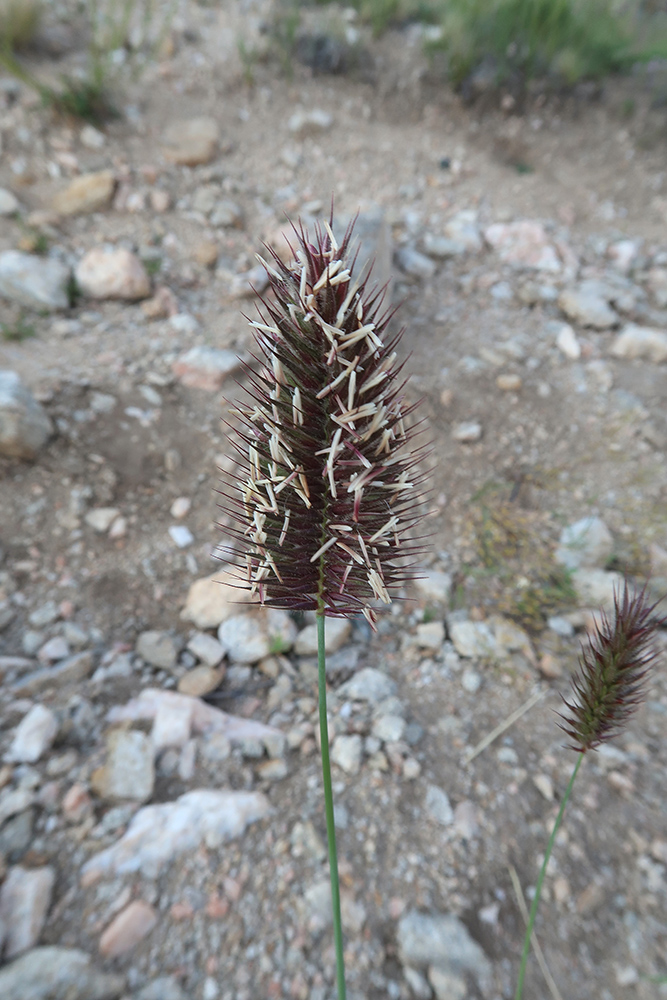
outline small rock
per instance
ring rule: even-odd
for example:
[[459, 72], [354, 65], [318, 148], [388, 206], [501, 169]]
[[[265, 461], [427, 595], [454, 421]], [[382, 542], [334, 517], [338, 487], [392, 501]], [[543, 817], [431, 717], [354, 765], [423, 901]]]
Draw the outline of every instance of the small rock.
[[52, 663], [66, 658], [70, 652], [69, 645], [63, 636], [55, 636], [42, 645], [38, 652], [38, 659], [43, 663]]
[[478, 213], [474, 210], [466, 209], [460, 211], [447, 221], [444, 227], [445, 236], [458, 245], [463, 247], [465, 251], [476, 252], [482, 248], [482, 241], [478, 226]]
[[454, 819], [454, 813], [449, 801], [447, 794], [440, 788], [434, 785], [429, 785], [427, 789], [425, 801], [425, 808], [429, 815], [439, 824], [443, 826], [448, 826], [452, 824]]
[[476, 671], [470, 668], [466, 668], [461, 675], [461, 686], [468, 694], [475, 694], [480, 688], [482, 684], [482, 676]]
[[170, 317], [169, 322], [170, 327], [176, 332], [190, 336], [194, 335], [199, 329], [199, 324], [196, 318], [192, 315], [186, 312], [182, 312]]
[[288, 767], [286, 762], [281, 759], [274, 759], [265, 761], [258, 765], [256, 774], [261, 780], [272, 781], [276, 781], [284, 779], [288, 774]]
[[204, 632], [197, 632], [190, 639], [186, 648], [203, 663], [210, 667], [217, 667], [224, 656], [224, 648], [215, 638]]
[[188, 1000], [188, 999], [175, 978], [171, 976], [165, 976], [157, 979], [142, 988], [136, 996], [134, 1000]]
[[27, 870], [17, 865], [10, 869], [0, 891], [0, 926], [4, 925], [7, 930], [4, 945], [5, 958], [11, 959], [34, 947], [40, 937], [49, 907], [55, 879], [55, 871], [49, 866]]
[[412, 910], [401, 917], [398, 924], [397, 935], [399, 957], [403, 965], [420, 969], [434, 967], [441, 971], [459, 975], [470, 973], [476, 977], [483, 992], [489, 989], [491, 970], [490, 963], [479, 944], [473, 940], [464, 924], [455, 916], [447, 914], [427, 914]]
[[541, 223], [534, 221], [517, 221], [517, 222], [493, 224], [486, 229], [484, 235], [486, 241], [499, 255], [502, 260], [517, 267], [527, 268], [555, 273], [562, 271], [562, 263], [553, 245], [549, 242], [546, 231]]
[[53, 744], [58, 732], [58, 724], [55, 714], [43, 705], [37, 704], [32, 707], [22, 720], [17, 729], [7, 755], [7, 760], [24, 763], [36, 763]]
[[631, 270], [638, 257], [641, 244], [639, 240], [623, 239], [610, 244], [607, 250], [607, 255], [616, 269], [623, 274], [628, 274]]
[[116, 299], [130, 301], [147, 298], [151, 292], [151, 282], [143, 264], [135, 254], [123, 248], [108, 250], [96, 248], [87, 252], [75, 268], [75, 279], [82, 294], [90, 298], [102, 300]]
[[533, 775], [533, 783], [546, 801], [551, 802], [554, 798], [554, 789], [552, 780], [547, 774], [540, 773]]
[[572, 572], [571, 579], [578, 596], [580, 604], [585, 607], [612, 609], [614, 605], [614, 593], [622, 594], [624, 579], [621, 574], [614, 572], [606, 572], [602, 569], [588, 568], [578, 568]]
[[611, 347], [611, 352], [614, 357], [628, 360], [633, 359], [649, 360], [657, 364], [667, 361], [667, 332], [633, 324], [628, 324], [614, 341]]
[[225, 791], [198, 789], [180, 796], [176, 801], [142, 807], [133, 817], [126, 832], [118, 841], [89, 860], [82, 868], [84, 884], [92, 884], [103, 875], [114, 876], [137, 872], [148, 878], [154, 878], [176, 858], [185, 853], [194, 854], [203, 842], [209, 849], [217, 849], [224, 843], [241, 835], [248, 824], [268, 816], [270, 809], [269, 801], [259, 792]]
[[421, 571], [419, 577], [414, 580], [414, 587], [423, 601], [430, 602], [437, 604], [445, 604], [448, 602], [452, 586], [452, 578], [450, 574], [442, 571], [426, 569]]
[[293, 113], [288, 122], [288, 130], [298, 138], [304, 138], [308, 136], [316, 135], [329, 130], [333, 124], [333, 117], [329, 112], [316, 108], [300, 110]]
[[160, 286], [156, 288], [152, 297], [142, 302], [141, 307], [142, 311], [147, 318], [151, 320], [156, 319], [163, 319], [175, 317], [178, 313], [178, 302], [173, 292], [167, 286]]
[[376, 704], [395, 694], [397, 689], [396, 683], [384, 673], [374, 668], [367, 667], [358, 672], [338, 689], [339, 696], [350, 700], [367, 701], [371, 704]]
[[465, 1000], [469, 996], [465, 979], [453, 972], [440, 969], [435, 966], [431, 966], [428, 971], [428, 979], [432, 987], [437, 1000]]
[[479, 441], [482, 436], [482, 428], [481, 424], [475, 421], [467, 421], [455, 425], [452, 431], [452, 436], [453, 440], [463, 443], [471, 443]]
[[431, 257], [437, 259], [446, 259], [462, 255], [467, 252], [467, 248], [464, 243], [458, 241], [445, 236], [441, 236], [430, 233], [425, 233], [423, 240], [423, 247], [426, 253]]
[[667, 269], [663, 268], [651, 268], [647, 274], [647, 284], [659, 308], [663, 308], [667, 307]]
[[564, 528], [561, 534], [558, 548], [555, 553], [555, 560], [569, 569], [574, 569], [582, 567], [595, 567], [604, 568], [613, 553], [614, 543], [611, 533], [605, 523], [598, 517], [591, 516], [582, 519]]
[[420, 279], [425, 279], [430, 277], [435, 273], [436, 268], [432, 260], [428, 257], [411, 247], [405, 246], [398, 249], [395, 254], [396, 262], [402, 271], [412, 277]]
[[540, 658], [538, 664], [538, 669], [541, 675], [549, 679], [559, 679], [563, 674], [563, 667], [556, 657], [549, 653], [545, 653]]
[[395, 743], [400, 741], [403, 737], [406, 727], [405, 719], [400, 716], [391, 714], [381, 715], [374, 720], [372, 727], [372, 736], [386, 743]]
[[241, 361], [234, 351], [206, 346], [197, 346], [192, 348], [173, 363], [172, 370], [179, 380], [186, 386], [212, 392], [218, 390], [227, 377], [239, 368]]
[[103, 534], [107, 532], [119, 514], [119, 509], [111, 507], [103, 507], [101, 508], [95, 508], [89, 511], [84, 518], [85, 522], [97, 532]]
[[340, 735], [335, 738], [331, 751], [331, 758], [334, 764], [341, 768], [347, 774], [354, 775], [359, 772], [361, 765], [363, 750], [363, 742], [360, 735], [356, 734], [352, 735]]
[[50, 687], [61, 689], [65, 684], [80, 682], [91, 674], [94, 663], [93, 656], [90, 651], [83, 651], [61, 661], [54, 667], [33, 672], [23, 676], [15, 685], [12, 692], [19, 696], [32, 696]]
[[116, 1000], [124, 991], [124, 976], [99, 973], [93, 966], [89, 957], [84, 951], [56, 946], [44, 946], [33, 949], [0, 970], [0, 996], [5, 1000]]
[[475, 659], [492, 657], [496, 651], [496, 643], [491, 628], [484, 622], [462, 621], [453, 620], [448, 623], [448, 628], [451, 640], [460, 656]]
[[79, 140], [84, 147], [94, 150], [99, 150], [104, 147], [106, 140], [104, 133], [89, 124], [84, 125], [79, 134]]
[[92, 800], [85, 787], [79, 783], [74, 783], [63, 798], [62, 805], [63, 815], [68, 823], [79, 824], [92, 814], [93, 810], [93, 805]]
[[46, 442], [53, 432], [53, 426], [47, 414], [23, 384], [15, 372], [8, 370], [0, 370], [0, 454], [15, 458], [32, 459]]
[[208, 268], [214, 267], [218, 260], [220, 249], [219, 244], [211, 240], [204, 240], [195, 247], [193, 254], [194, 259], [200, 264]]
[[193, 720], [194, 706], [190, 700], [184, 700], [178, 701], [164, 702], [159, 706], [155, 715], [151, 737], [156, 754], [167, 747], [175, 747], [182, 748], [190, 739]]
[[210, 666], [198, 666], [188, 671], [180, 678], [177, 686], [179, 692], [192, 697], [202, 698], [218, 688], [224, 677], [224, 668], [214, 668]]
[[454, 810], [454, 816], [453, 823], [456, 831], [459, 836], [466, 840], [472, 840], [479, 832], [479, 815], [478, 810], [474, 803], [469, 800], [464, 800], [458, 804]]
[[172, 163], [189, 166], [194, 166], [210, 162], [216, 154], [219, 138], [219, 129], [216, 121], [206, 116], [175, 122], [164, 131], [162, 142], [165, 158]]
[[566, 323], [561, 323], [556, 336], [556, 345], [561, 352], [567, 357], [573, 360], [578, 359], [581, 355], [581, 346], [572, 327]]
[[403, 969], [404, 977], [411, 991], [411, 996], [416, 1000], [432, 1000], [433, 992], [426, 978], [418, 971], [409, 967]]
[[136, 646], [136, 651], [146, 662], [155, 667], [169, 671], [173, 671], [177, 664], [178, 655], [182, 645], [169, 632], [150, 630], [140, 634]]
[[242, 228], [244, 221], [244, 214], [242, 208], [231, 200], [223, 199], [216, 204], [211, 213], [209, 220], [212, 226], [226, 228]]
[[95, 792], [105, 799], [131, 800], [144, 801], [152, 796], [155, 777], [153, 758], [154, 754], [151, 739], [142, 732], [129, 730], [112, 730], [107, 739], [107, 759], [105, 765], [93, 774], [92, 782]]
[[575, 633], [574, 625], [566, 618], [561, 616], [553, 616], [548, 618], [547, 623], [548, 627], [557, 634], [563, 637], [568, 638], [572, 637]]
[[192, 623], [199, 629], [217, 628], [221, 623], [238, 611], [240, 605], [248, 604], [250, 600], [249, 591], [238, 588], [239, 578], [236, 572], [232, 569], [221, 567], [221, 569], [210, 576], [196, 580], [190, 586], [185, 606], [181, 613], [181, 618]]
[[108, 206], [112, 200], [115, 186], [115, 179], [112, 170], [104, 170], [98, 172], [81, 175], [73, 180], [66, 189], [56, 194], [52, 202], [52, 207], [59, 215], [68, 216], [98, 211]]
[[[232, 662], [254, 664], [274, 652], [283, 650], [274, 648], [278, 644], [282, 645], [282, 630], [287, 629], [284, 634], [287, 649], [291, 648], [296, 628], [286, 612], [278, 612], [273, 609], [262, 609], [262, 611], [249, 615], [234, 615], [222, 623], [218, 630], [218, 638], [225, 652]], [[288, 639], [292, 631], [292, 640]]]
[[6, 189], [0, 187], [0, 217], [9, 217], [20, 211], [20, 203], [13, 193]]
[[[351, 622], [344, 618], [327, 618], [325, 624], [325, 653], [330, 654], [335, 653], [345, 645], [351, 635]], [[295, 645], [295, 653], [300, 656], [312, 656], [317, 655], [318, 648], [317, 643], [317, 624], [312, 624], [304, 627], [297, 635]]]
[[18, 251], [10, 250], [0, 254], [0, 295], [13, 302], [30, 309], [51, 312], [68, 309], [70, 304], [68, 290], [70, 275], [70, 269], [59, 260], [40, 257]]
[[444, 623], [440, 621], [433, 621], [417, 625], [416, 634], [417, 645], [421, 648], [434, 652], [438, 652], [441, 648], [445, 640], [445, 634]]
[[268, 287], [269, 283], [269, 276], [264, 264], [259, 264], [249, 270], [232, 276], [229, 282], [228, 290], [229, 298], [234, 299], [251, 298], [257, 295], [261, 295]]
[[618, 324], [618, 316], [603, 296], [591, 289], [582, 285], [564, 290], [559, 297], [558, 304], [568, 317], [586, 327], [592, 327], [598, 329], [607, 329]]
[[134, 949], [142, 939], [149, 935], [156, 925], [158, 920], [158, 915], [154, 908], [143, 900], [135, 900], [118, 914], [102, 934], [99, 944], [100, 953], [106, 958], [116, 958]]
[[496, 382], [497, 387], [503, 391], [511, 391], [515, 392], [520, 390], [522, 386], [522, 380], [520, 376], [515, 374], [508, 373], [497, 375]]
[[192, 533], [188, 527], [184, 525], [173, 525], [169, 527], [168, 532], [171, 539], [176, 546], [181, 549], [186, 548], [193, 544], [195, 539]]
[[149, 201], [153, 210], [158, 213], [164, 213], [171, 207], [171, 197], [168, 191], [154, 187], [149, 193]]

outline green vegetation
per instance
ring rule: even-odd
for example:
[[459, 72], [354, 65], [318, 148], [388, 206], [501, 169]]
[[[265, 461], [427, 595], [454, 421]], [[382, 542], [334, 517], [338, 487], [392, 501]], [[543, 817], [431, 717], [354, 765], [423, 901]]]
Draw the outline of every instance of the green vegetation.
[[35, 335], [35, 330], [33, 326], [26, 322], [25, 318], [22, 312], [14, 323], [6, 323], [4, 322], [0, 324], [0, 335], [4, 341], [20, 342]]
[[12, 52], [21, 51], [28, 47], [34, 39], [41, 22], [43, 7], [41, 0], [0, 0], [0, 50], [7, 49]]

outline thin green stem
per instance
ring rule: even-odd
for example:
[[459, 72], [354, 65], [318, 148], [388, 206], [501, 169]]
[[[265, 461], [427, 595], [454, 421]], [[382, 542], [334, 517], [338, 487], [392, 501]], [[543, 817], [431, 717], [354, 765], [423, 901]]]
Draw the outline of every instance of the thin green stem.
[[326, 824], [328, 844], [331, 885], [333, 920], [336, 960], [336, 973], [338, 1000], [345, 1000], [346, 994], [339, 881], [334, 816], [333, 798], [329, 752], [326, 694], [325, 627], [325, 618], [323, 609], [317, 612], [318, 662], [319, 713]]
[[515, 996], [515, 1000], [521, 1000], [526, 969], [531, 943], [532, 935], [543, 883], [557, 833], [563, 817], [566, 805], [571, 794], [574, 783], [584, 755], [580, 753], [561, 803], [547, 847], [543, 863], [538, 878], [532, 903], [524, 940], [524, 944], [519, 974]]

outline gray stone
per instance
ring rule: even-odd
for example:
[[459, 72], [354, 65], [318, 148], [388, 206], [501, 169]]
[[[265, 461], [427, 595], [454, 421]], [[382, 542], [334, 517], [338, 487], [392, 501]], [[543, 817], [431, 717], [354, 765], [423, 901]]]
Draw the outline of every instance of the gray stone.
[[219, 140], [219, 126], [213, 118], [199, 117], [171, 123], [164, 132], [162, 141], [165, 158], [171, 162], [181, 165], [194, 166], [210, 162], [215, 156]]
[[70, 650], [67, 642], [63, 636], [55, 636], [44, 643], [38, 651], [38, 659], [43, 663], [50, 663], [60, 661], [69, 656]]
[[0, 795], [0, 827], [8, 819], [28, 809], [35, 802], [35, 795], [30, 789], [23, 787], [9, 790], [5, 789]]
[[33, 949], [0, 970], [0, 996], [5, 1000], [116, 1000], [124, 991], [124, 976], [99, 973], [92, 965], [90, 957], [81, 950], [54, 946], [46, 946]]
[[20, 209], [20, 204], [18, 200], [11, 191], [0, 187], [0, 217], [7, 217], [16, 214]]
[[8, 370], [0, 370], [0, 454], [17, 458], [32, 459], [46, 442], [53, 432], [53, 424], [40, 404], [36, 401], [15, 372]]
[[508, 223], [497, 223], [487, 227], [484, 233], [485, 240], [499, 255], [504, 261], [518, 268], [524, 268], [547, 272], [558, 273], [562, 271], [562, 263], [555, 248], [550, 242], [544, 226], [535, 220], [521, 220]]
[[480, 688], [482, 684], [482, 676], [476, 671], [471, 668], [468, 668], [463, 671], [461, 678], [461, 686], [468, 694], [475, 694]]
[[331, 756], [332, 762], [342, 769], [346, 774], [354, 775], [358, 773], [360, 769], [363, 751], [363, 744], [362, 737], [356, 733], [352, 735], [340, 735], [335, 738], [331, 751]]
[[493, 657], [496, 652], [496, 641], [491, 629], [485, 622], [465, 621], [449, 621], [448, 626], [451, 640], [458, 654], [463, 657], [475, 659]]
[[32, 707], [22, 720], [17, 729], [7, 755], [9, 760], [22, 763], [36, 763], [47, 749], [51, 747], [58, 733], [58, 724], [55, 714], [40, 703]]
[[547, 619], [547, 624], [550, 629], [557, 634], [563, 637], [568, 638], [572, 637], [575, 633], [574, 625], [566, 618], [561, 616], [552, 616]]
[[433, 652], [438, 652], [441, 648], [445, 640], [445, 634], [444, 623], [440, 621], [423, 622], [417, 626], [416, 633], [416, 637], [417, 645], [421, 648]]
[[30, 808], [11, 817], [0, 829], [0, 855], [4, 856], [11, 862], [16, 862], [20, 860], [29, 848], [32, 841], [35, 812], [35, 808]]
[[134, 1000], [189, 1000], [175, 978], [170, 976], [163, 976], [146, 985], [136, 995]]
[[218, 630], [218, 639], [224, 651], [233, 662], [244, 663], [255, 663], [272, 653], [269, 637], [261, 627], [255, 615], [234, 615], [221, 624]]
[[560, 323], [558, 327], [555, 340], [556, 345], [561, 352], [567, 357], [572, 360], [577, 360], [581, 355], [581, 346], [571, 325], [566, 323]]
[[386, 714], [378, 717], [374, 720], [372, 728], [372, 735], [383, 742], [393, 743], [401, 740], [406, 728], [405, 719], [398, 715]]
[[54, 622], [61, 616], [57, 605], [55, 601], [51, 600], [41, 605], [28, 615], [28, 622], [36, 629], [40, 629]]
[[17, 866], [10, 869], [0, 891], [0, 927], [3, 923], [7, 930], [4, 944], [5, 958], [11, 959], [32, 948], [38, 941], [46, 919], [55, 880], [55, 871], [50, 867], [28, 869]]
[[204, 632], [197, 632], [188, 640], [187, 648], [199, 661], [210, 667], [215, 667], [220, 663], [224, 656], [224, 647], [212, 636]]
[[243, 210], [236, 203], [230, 200], [224, 199], [216, 204], [210, 216], [210, 224], [216, 227], [229, 228], [242, 228], [244, 217]]
[[580, 285], [573, 288], [565, 289], [561, 294], [558, 301], [559, 306], [568, 317], [586, 327], [592, 327], [598, 329], [606, 329], [618, 324], [618, 315], [603, 296], [591, 288]]
[[[349, 619], [343, 618], [327, 618], [325, 624], [325, 653], [330, 654], [337, 652], [347, 641], [351, 634], [351, 623]], [[317, 655], [318, 648], [317, 641], [317, 624], [312, 624], [304, 627], [297, 635], [295, 645], [295, 653], [300, 656], [310, 656]]]
[[70, 270], [66, 265], [56, 259], [39, 257], [18, 251], [10, 250], [0, 254], [0, 296], [28, 308], [42, 311], [53, 312], [69, 308], [68, 286], [70, 279]]
[[322, 109], [315, 108], [301, 110], [295, 111], [288, 121], [288, 130], [294, 135], [299, 138], [304, 138], [312, 135], [316, 135], [329, 130], [333, 124], [333, 116], [328, 112]]
[[22, 677], [13, 687], [13, 691], [16, 695], [27, 696], [32, 696], [47, 688], [52, 687], [60, 688], [69, 683], [75, 683], [88, 677], [92, 671], [94, 663], [92, 651], [83, 651], [57, 663], [55, 667], [35, 671]]
[[439, 824], [443, 826], [450, 826], [454, 820], [454, 812], [449, 801], [447, 794], [442, 789], [435, 785], [429, 785], [427, 789], [425, 800], [425, 807], [430, 816]]
[[432, 966], [443, 972], [459, 975], [470, 973], [476, 977], [482, 990], [488, 989], [491, 981], [491, 968], [490, 963], [479, 944], [473, 940], [464, 924], [455, 916], [447, 914], [425, 914], [412, 910], [400, 918], [397, 934], [399, 956], [402, 963], [420, 970]]
[[76, 282], [82, 294], [92, 299], [137, 301], [148, 297], [151, 292], [151, 281], [141, 260], [130, 251], [124, 248], [110, 249], [94, 248], [87, 252], [77, 265], [75, 271]]
[[420, 571], [420, 575], [414, 582], [414, 587], [421, 599], [427, 602], [431, 602], [445, 605], [448, 601], [452, 585], [452, 579], [450, 574], [442, 571], [428, 569]]
[[94, 789], [102, 798], [108, 799], [145, 801], [151, 797], [155, 779], [153, 744], [151, 738], [142, 732], [134, 730], [112, 730], [107, 739], [107, 759], [104, 767], [94, 772], [92, 781]]
[[396, 263], [402, 271], [412, 277], [420, 279], [425, 279], [431, 277], [435, 274], [436, 267], [431, 259], [410, 246], [405, 246], [398, 249], [395, 254]]
[[447, 259], [453, 257], [459, 256], [466, 253], [468, 249], [465, 244], [459, 241], [443, 236], [436, 235], [431, 233], [426, 233], [423, 239], [423, 246], [426, 253], [431, 257], [438, 259]]
[[477, 222], [478, 216], [475, 210], [466, 209], [458, 212], [444, 225], [444, 235], [455, 243], [463, 246], [465, 250], [475, 252], [481, 249], [482, 241]]
[[90, 510], [85, 516], [85, 522], [97, 532], [103, 534], [107, 532], [113, 522], [119, 515], [119, 509], [112, 507], [101, 507]]
[[455, 425], [452, 431], [452, 436], [453, 440], [463, 443], [473, 443], [479, 441], [482, 436], [482, 428], [481, 424], [475, 421], [467, 421]]
[[465, 1000], [468, 995], [467, 985], [465, 979], [453, 972], [440, 969], [435, 966], [431, 966], [428, 971], [428, 979], [432, 987], [437, 1000]]
[[606, 525], [599, 517], [589, 516], [578, 521], [564, 528], [561, 534], [558, 548], [555, 553], [556, 560], [569, 569], [574, 569], [582, 567], [592, 567], [603, 568], [609, 560], [614, 548], [614, 542], [611, 533]]
[[608, 610], [614, 607], [614, 593], [621, 594], [623, 590], [624, 577], [620, 574], [615, 572], [606, 572], [601, 569], [584, 567], [573, 571], [571, 578], [580, 603], [583, 607], [596, 608], [601, 607]]
[[626, 360], [638, 359], [651, 361], [657, 364], [667, 361], [667, 332], [634, 324], [628, 324], [614, 341], [611, 347], [612, 356]]
[[170, 671], [174, 670], [177, 665], [178, 656], [181, 648], [181, 642], [168, 632], [156, 630], [149, 630], [140, 634], [136, 646], [137, 653], [149, 664], [155, 667]]
[[186, 386], [209, 391], [217, 391], [227, 377], [239, 368], [241, 361], [234, 351], [202, 345], [193, 347], [173, 363], [172, 370], [179, 380]]
[[373, 705], [395, 694], [397, 689], [396, 683], [388, 676], [375, 668], [367, 667], [358, 672], [338, 689], [338, 693], [341, 698], [360, 701], [367, 701]]

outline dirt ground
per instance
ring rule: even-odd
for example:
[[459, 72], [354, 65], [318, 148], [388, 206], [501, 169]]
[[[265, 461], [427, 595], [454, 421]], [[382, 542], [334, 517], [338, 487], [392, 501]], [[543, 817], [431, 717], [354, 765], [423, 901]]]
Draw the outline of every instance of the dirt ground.
[[[222, 2], [212, 5], [182, 4], [173, 24], [173, 51], [150, 65], [140, 82], [124, 79], [121, 118], [107, 126], [99, 149], [81, 144], [79, 126], [50, 117], [25, 90], [0, 89], [0, 184], [18, 197], [25, 216], [0, 219], [0, 252], [19, 247], [30, 213], [49, 211], [53, 196], [78, 174], [110, 168], [117, 179], [116, 200], [107, 210], [42, 222], [52, 251], [73, 264], [90, 248], [113, 243], [160, 263], [153, 283], [168, 286], [191, 325], [147, 319], [139, 303], [79, 300], [65, 315], [27, 314], [35, 336], [0, 342], [0, 368], [17, 371], [52, 418], [57, 431], [33, 462], [0, 458], [0, 595], [14, 615], [0, 634], [0, 656], [25, 657], [29, 614], [49, 601], [70, 602], [69, 619], [84, 629], [97, 664], [112, 650], [132, 650], [142, 630], [190, 631], [179, 616], [192, 581], [216, 570], [216, 469], [230, 452], [222, 420], [235, 378], [213, 392], [183, 385], [171, 365], [195, 343], [245, 353], [255, 302], [230, 295], [231, 279], [255, 266], [254, 256], [289, 217], [324, 217], [333, 198], [337, 215], [381, 213], [395, 252], [391, 276], [411, 382], [432, 436], [432, 512], [426, 567], [448, 574], [452, 585], [439, 602], [411, 592], [373, 635], [356, 622], [339, 677], [332, 678], [333, 716], [342, 708], [335, 690], [358, 662], [392, 676], [415, 740], [380, 770], [365, 760], [358, 774], [335, 773], [344, 889], [362, 915], [347, 938], [350, 995], [368, 1000], [422, 996], [406, 977], [397, 942], [397, 917], [410, 909], [458, 915], [493, 964], [490, 984], [468, 976], [466, 997], [512, 997], [524, 928], [507, 866], [515, 866], [525, 893], [532, 886], [573, 763], [553, 718], [576, 660], [588, 605], [553, 559], [562, 527], [590, 515], [603, 519], [615, 541], [604, 568], [638, 580], [667, 578], [667, 364], [611, 355], [615, 332], [572, 322], [581, 353], [568, 357], [555, 344], [554, 324], [566, 319], [555, 298], [578, 281], [618, 274], [608, 248], [625, 239], [637, 242], [633, 262], [623, 277], [634, 297], [618, 321], [667, 330], [667, 308], [651, 297], [647, 273], [667, 263], [667, 122], [647, 75], [606, 83], [599, 93], [534, 94], [519, 108], [488, 98], [467, 105], [428, 69], [414, 25], [370, 41], [365, 71], [327, 77], [293, 61], [287, 75], [277, 60], [240, 52], [259, 53], [269, 7]], [[222, 849], [200, 849], [179, 859], [155, 880], [136, 874], [87, 889], [78, 879], [82, 864], [98, 846], [86, 828], [62, 821], [58, 807], [38, 807], [31, 837], [6, 863], [55, 867], [56, 883], [40, 942], [83, 948], [99, 966], [126, 975], [126, 997], [168, 973], [196, 1000], [333, 997], [332, 945], [304, 904], [309, 887], [326, 876], [318, 755], [312, 739], [289, 753], [287, 777], [268, 782], [238, 753], [216, 766], [202, 759], [189, 783], [160, 765], [152, 802], [168, 802], [192, 787], [262, 789], [274, 811]], [[536, 932], [560, 994], [569, 1000], [653, 1000], [667, 991], [649, 978], [667, 974], [667, 686], [664, 655], [645, 703], [611, 751], [586, 759], [549, 872]], [[128, 677], [66, 685], [39, 696], [63, 722], [87, 705], [89, 730], [75, 739], [64, 724], [52, 755], [74, 748], [76, 760], [54, 794], [58, 802], [74, 780], [88, 787], [102, 754], [106, 711], [167, 677], [144, 664]], [[209, 700], [223, 709], [291, 730], [315, 720], [312, 661], [292, 654], [286, 661], [291, 693], [276, 717], [275, 679], [253, 668], [240, 689], [227, 679]], [[539, 273], [503, 259], [482, 237], [488, 226], [537, 219], [565, 263], [559, 271]], [[505, 659], [465, 659], [449, 641], [456, 616], [480, 623], [499, 613], [525, 628], [531, 645]], [[156, 929], [132, 951], [116, 959], [97, 956], [100, 933], [125, 887], [159, 911]], [[401, 250], [416, 248], [462, 210], [475, 210], [480, 249], [433, 261], [429, 273], [406, 272]], [[162, 135], [169, 125], [205, 115], [220, 126], [219, 152], [203, 166], [176, 166], [164, 158]], [[238, 227], [215, 226], [191, 206], [201, 185], [213, 185], [241, 210]], [[443, 789], [453, 806], [472, 802], [475, 831], [437, 823], [423, 803], [431, 785]], [[4, 748], [29, 704], [14, 690], [21, 674], [7, 669], [0, 704]], [[469, 763], [465, 755], [537, 690], [544, 695], [514, 726]], [[127, 527], [115, 540], [88, 527], [83, 514], [96, 507], [117, 507]], [[185, 520], [194, 542], [181, 550], [169, 535], [172, 502], [182, 496], [192, 501]], [[330, 113], [332, 125], [304, 137], [289, 130], [292, 113], [315, 108]], [[420, 648], [416, 628], [423, 621], [447, 621], [441, 648]], [[38, 73], [52, 74], [81, 60], [76, 48], [58, 60], [31, 56]], [[551, 995], [536, 963], [530, 963], [524, 996], [538, 1000]], [[2, 771], [7, 787], [29, 770], [45, 785], [47, 759]], [[209, 919], [205, 899], [226, 884], [229, 906], [223, 919]], [[169, 208], [156, 212], [147, 196], [154, 187], [169, 193]], [[0, 299], [1, 321], [16, 324], [20, 307]], [[474, 440], [462, 441], [456, 429], [468, 421], [480, 424]], [[549, 284], [555, 294], [530, 301], [530, 284]], [[400, 753], [419, 762], [417, 777], [406, 779]], [[298, 822], [313, 832], [307, 846], [294, 848]], [[216, 267], [201, 262], [203, 243], [217, 246]], [[62, 632], [62, 616], [42, 629], [44, 641]], [[94, 816], [99, 825], [110, 804], [94, 795]], [[552, 616], [568, 619], [571, 635], [548, 625]]]

